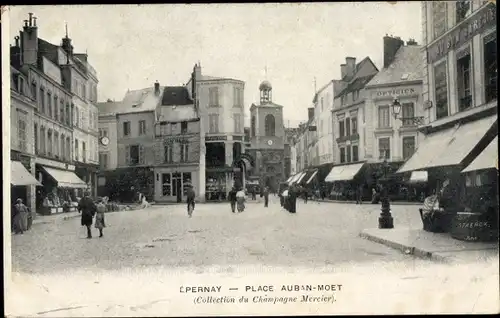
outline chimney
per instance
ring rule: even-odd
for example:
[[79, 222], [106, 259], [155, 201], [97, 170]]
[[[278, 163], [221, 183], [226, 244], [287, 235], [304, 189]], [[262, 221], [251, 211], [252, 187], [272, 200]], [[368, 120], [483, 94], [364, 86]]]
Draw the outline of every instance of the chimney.
[[400, 47], [404, 45], [404, 41], [403, 41], [398, 37], [396, 37], [384, 36], [383, 40], [384, 56], [384, 68], [388, 68], [394, 60], [396, 54]]
[[154, 92], [157, 97], [160, 93], [160, 85], [158, 81], [157, 80], [154, 84]]
[[33, 17], [33, 13], [29, 13], [29, 19], [24, 21], [25, 24], [22, 31], [20, 33], [20, 43], [22, 59], [22, 64], [33, 65], [37, 64], [38, 56], [38, 41], [36, 21], [34, 26], [33, 21], [37, 19]]
[[410, 38], [406, 43], [407, 46], [415, 46], [419, 44], [412, 38]]
[[67, 23], [65, 27], [65, 32], [66, 32], [65, 36], [62, 40], [62, 45], [61, 45], [64, 51], [67, 53], [68, 57], [67, 63], [69, 63], [69, 57], [73, 55], [73, 47], [71, 44], [71, 40], [68, 35], [68, 32]]
[[356, 58], [352, 57], [346, 57], [346, 74], [348, 78], [352, 78], [354, 76], [356, 63]]
[[341, 79], [342, 79], [346, 76], [347, 66], [346, 64], [342, 64], [340, 65], [341, 71]]
[[309, 121], [313, 119], [314, 117], [314, 107], [310, 107], [309, 109], [308, 107], [308, 119]]
[[195, 78], [196, 80], [200, 80], [202, 75], [201, 70], [201, 63], [197, 63], [199, 64], [195, 64], [194, 68], [194, 72]]
[[15, 45], [10, 47], [10, 54], [11, 64], [14, 68], [18, 69], [21, 67], [22, 63], [22, 57], [20, 45], [19, 40], [19, 36], [15, 36]]
[[191, 96], [194, 102], [195, 100], [196, 102], [196, 84], [195, 67], [191, 75]]

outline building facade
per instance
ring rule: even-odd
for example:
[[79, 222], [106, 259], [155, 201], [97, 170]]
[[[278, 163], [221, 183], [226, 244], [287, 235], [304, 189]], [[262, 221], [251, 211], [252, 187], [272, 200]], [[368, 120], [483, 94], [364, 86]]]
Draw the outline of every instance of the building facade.
[[252, 171], [252, 177], [258, 178], [260, 186], [266, 186], [273, 190], [277, 190], [280, 182], [285, 180], [285, 144], [287, 142], [283, 120], [283, 106], [274, 103], [272, 99], [272, 86], [268, 81], [264, 81], [259, 85], [260, 95], [260, 102], [257, 104], [253, 103], [250, 108], [251, 126], [251, 148], [247, 150], [255, 160], [255, 167]]
[[[41, 213], [54, 213], [69, 210], [70, 202], [76, 202], [82, 188], [90, 188], [75, 173], [73, 144], [74, 126], [73, 115], [74, 109], [73, 94], [65, 82], [64, 71], [64, 65], [74, 63], [72, 55], [62, 48], [51, 44], [38, 37], [38, 28], [35, 17], [30, 13], [29, 19], [25, 20], [25, 25], [16, 40], [15, 46], [11, 48], [11, 64], [17, 77], [19, 91], [25, 101], [31, 100], [31, 104], [35, 107], [34, 112], [22, 112], [17, 121], [17, 128], [24, 126], [24, 119], [28, 116], [33, 116], [31, 120], [25, 120], [32, 123], [26, 133], [32, 133], [33, 147], [35, 158], [31, 162], [31, 168], [30, 172], [34, 173], [41, 186], [37, 188], [32, 210]], [[21, 138], [16, 142], [23, 147], [29, 147], [20, 142]], [[33, 203], [32, 193], [28, 202]], [[20, 97], [13, 93], [12, 98]]]

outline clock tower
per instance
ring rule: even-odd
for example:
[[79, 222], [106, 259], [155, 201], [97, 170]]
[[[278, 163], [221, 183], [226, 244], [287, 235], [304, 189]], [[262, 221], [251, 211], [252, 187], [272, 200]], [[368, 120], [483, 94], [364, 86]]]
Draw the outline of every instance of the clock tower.
[[257, 104], [252, 104], [250, 108], [251, 125], [250, 130], [250, 141], [251, 147], [246, 152], [250, 153], [255, 159], [255, 166], [250, 177], [252, 179], [258, 179], [261, 186], [267, 186], [271, 189], [277, 191], [280, 182], [284, 180], [284, 155], [285, 131], [283, 121], [283, 106], [276, 104], [272, 101], [272, 86], [270, 82], [266, 80], [259, 85], [260, 97], [260, 102]]

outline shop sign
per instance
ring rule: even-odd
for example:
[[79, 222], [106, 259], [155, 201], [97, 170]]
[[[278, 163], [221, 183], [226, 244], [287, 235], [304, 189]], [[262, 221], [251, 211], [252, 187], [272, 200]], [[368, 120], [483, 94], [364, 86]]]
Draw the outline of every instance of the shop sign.
[[209, 137], [205, 137], [205, 141], [223, 141], [227, 140], [227, 136], [207, 136]]
[[443, 37], [428, 48], [428, 63], [434, 63], [446, 55], [450, 50], [454, 50], [470, 40], [476, 35], [481, 33], [487, 29], [496, 26], [496, 6], [492, 4], [488, 4], [472, 16]]
[[396, 97], [401, 96], [406, 96], [415, 94], [416, 90], [413, 88], [395, 88], [390, 90], [378, 91], [376, 93], [376, 97], [383, 97], [392, 96]]

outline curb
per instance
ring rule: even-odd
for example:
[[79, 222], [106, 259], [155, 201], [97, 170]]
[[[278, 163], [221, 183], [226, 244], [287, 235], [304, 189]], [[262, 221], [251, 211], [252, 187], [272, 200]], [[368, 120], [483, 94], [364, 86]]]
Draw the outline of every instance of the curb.
[[434, 254], [434, 253], [430, 252], [417, 248], [413, 246], [409, 246], [377, 237], [371, 235], [363, 232], [360, 232], [359, 236], [370, 241], [384, 245], [394, 249], [398, 250], [407, 255], [412, 255], [419, 258], [424, 259], [430, 260], [443, 263], [450, 263], [451, 261], [449, 258]]

